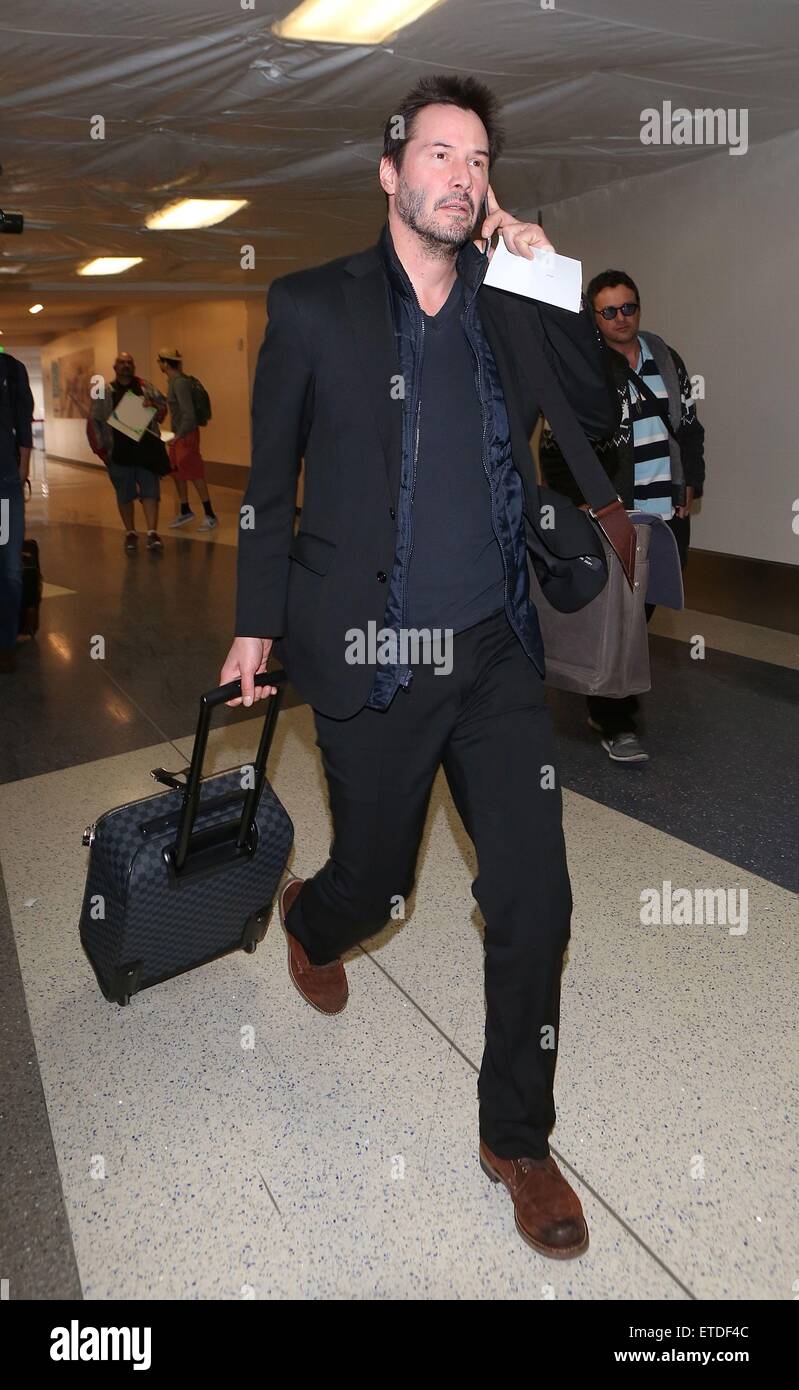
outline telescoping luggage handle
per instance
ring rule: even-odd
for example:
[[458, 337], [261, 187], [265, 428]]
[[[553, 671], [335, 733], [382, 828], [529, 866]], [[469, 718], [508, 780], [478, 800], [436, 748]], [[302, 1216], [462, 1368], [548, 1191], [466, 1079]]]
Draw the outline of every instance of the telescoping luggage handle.
[[[241, 680], [235, 680], [202, 695], [196, 732], [175, 845], [170, 854], [171, 865], [177, 875], [185, 868], [199, 805], [203, 766], [212, 711], [215, 707], [241, 695]], [[254, 766], [253, 786], [246, 793], [233, 851], [234, 858], [246, 852], [252, 841], [256, 816], [265, 778], [267, 761], [286, 678], [285, 670], [257, 673], [254, 684], [259, 687], [275, 685], [276, 695], [268, 697], [265, 717]]]

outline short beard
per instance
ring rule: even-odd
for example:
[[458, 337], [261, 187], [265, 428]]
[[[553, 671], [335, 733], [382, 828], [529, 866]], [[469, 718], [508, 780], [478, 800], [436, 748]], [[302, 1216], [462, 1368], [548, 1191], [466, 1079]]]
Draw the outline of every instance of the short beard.
[[440, 227], [432, 217], [425, 219], [422, 214], [425, 203], [424, 190], [411, 188], [400, 175], [395, 196], [395, 209], [398, 216], [419, 238], [429, 259], [446, 261], [455, 259], [459, 251], [473, 236], [475, 221], [468, 226]]

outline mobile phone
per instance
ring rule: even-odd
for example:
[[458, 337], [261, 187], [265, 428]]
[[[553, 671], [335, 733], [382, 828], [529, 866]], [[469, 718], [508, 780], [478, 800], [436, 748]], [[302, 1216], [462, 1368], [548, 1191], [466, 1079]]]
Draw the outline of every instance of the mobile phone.
[[[483, 221], [489, 216], [489, 212], [487, 198], [487, 193], [484, 197], [482, 204], [482, 209]], [[487, 255], [490, 248], [492, 237], [487, 238], [489, 239], [480, 238], [485, 241], [485, 249], [483, 254]], [[482, 228], [482, 222], [481, 224], [481, 230]]]

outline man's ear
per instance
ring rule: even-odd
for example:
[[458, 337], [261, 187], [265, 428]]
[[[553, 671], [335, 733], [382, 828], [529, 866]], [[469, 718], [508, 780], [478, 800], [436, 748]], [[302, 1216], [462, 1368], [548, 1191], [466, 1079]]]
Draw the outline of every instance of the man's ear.
[[390, 195], [394, 194], [396, 190], [396, 170], [392, 160], [387, 156], [381, 156], [379, 168], [379, 178], [381, 186], [384, 192]]

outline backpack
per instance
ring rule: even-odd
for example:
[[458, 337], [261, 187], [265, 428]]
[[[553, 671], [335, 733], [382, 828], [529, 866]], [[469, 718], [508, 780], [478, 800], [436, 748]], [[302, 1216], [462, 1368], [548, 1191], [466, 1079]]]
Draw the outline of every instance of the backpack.
[[186, 374], [190, 387], [196, 420], [199, 426], [205, 426], [212, 418], [210, 398], [204, 386], [196, 377]]

